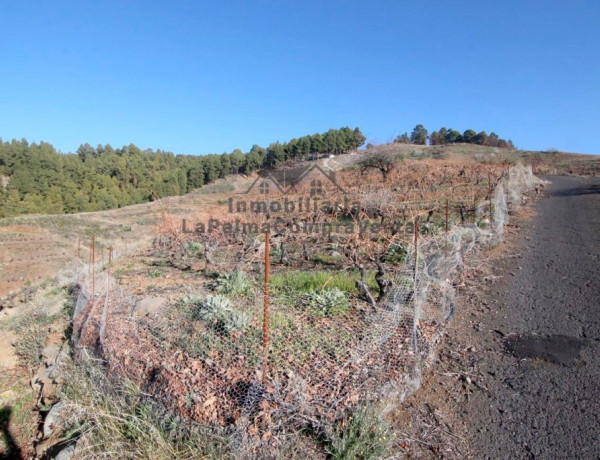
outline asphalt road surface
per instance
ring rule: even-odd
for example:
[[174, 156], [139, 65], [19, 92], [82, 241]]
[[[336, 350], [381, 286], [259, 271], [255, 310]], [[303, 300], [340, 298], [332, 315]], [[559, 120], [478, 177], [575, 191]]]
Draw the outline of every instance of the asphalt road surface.
[[600, 459], [600, 178], [550, 177], [552, 183], [534, 205], [535, 216], [524, 224], [514, 250], [519, 257], [505, 260], [498, 269], [504, 275], [486, 294], [483, 312], [478, 318], [477, 334], [483, 347], [478, 354], [477, 364], [481, 377], [478, 389], [457, 407], [467, 428], [467, 436], [474, 458], [507, 459], [533, 458], [538, 459]]

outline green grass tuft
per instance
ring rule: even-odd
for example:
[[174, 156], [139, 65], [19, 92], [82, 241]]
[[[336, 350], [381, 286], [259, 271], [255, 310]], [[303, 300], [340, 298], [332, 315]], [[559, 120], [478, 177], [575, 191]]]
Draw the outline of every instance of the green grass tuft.
[[[275, 295], [279, 294], [286, 295], [295, 295], [300, 296], [306, 293], [326, 288], [331, 289], [336, 288], [348, 294], [353, 295], [358, 294], [355, 283], [360, 277], [357, 271], [339, 271], [317, 270], [306, 271], [294, 270], [289, 270], [284, 272], [273, 274], [270, 280], [270, 285]], [[368, 274], [367, 283], [370, 289], [377, 290], [377, 284], [374, 277], [374, 271]]]
[[336, 460], [358, 459], [362, 460], [386, 458], [393, 444], [393, 434], [389, 424], [376, 409], [370, 406], [362, 406], [353, 412], [345, 422], [344, 426], [337, 429], [332, 438], [329, 448], [330, 458]]

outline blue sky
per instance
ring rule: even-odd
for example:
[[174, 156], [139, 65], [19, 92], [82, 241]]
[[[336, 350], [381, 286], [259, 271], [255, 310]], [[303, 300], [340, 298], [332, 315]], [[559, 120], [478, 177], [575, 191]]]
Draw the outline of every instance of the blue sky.
[[422, 122], [430, 131], [442, 127], [494, 131], [523, 148], [600, 153], [597, 131], [600, 115], [600, 1], [431, 1], [271, 0], [206, 2], [202, 1], [43, 1], [5, 0], [0, 3], [2, 26], [0, 33], [0, 136], [5, 140], [24, 137], [31, 141], [47, 141], [63, 152], [74, 151], [81, 143], [110, 143], [114, 148], [128, 144], [189, 154], [221, 153], [238, 147], [247, 152], [254, 143], [261, 145], [343, 126], [359, 126], [370, 140], [383, 143]]

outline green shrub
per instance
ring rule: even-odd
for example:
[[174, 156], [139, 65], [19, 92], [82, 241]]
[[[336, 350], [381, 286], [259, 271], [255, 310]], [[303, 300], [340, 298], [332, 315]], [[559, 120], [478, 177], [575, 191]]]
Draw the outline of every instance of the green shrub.
[[276, 245], [272, 245], [274, 246], [271, 246], [269, 253], [271, 259], [275, 260], [279, 260], [280, 259], [282, 254], [280, 246]]
[[404, 262], [406, 258], [408, 252], [404, 244], [400, 243], [396, 243], [389, 247], [388, 251], [385, 255], [385, 261], [387, 262], [396, 264]]
[[209, 296], [204, 300], [200, 300], [196, 298], [189, 299], [188, 302], [192, 305], [191, 316], [192, 320], [200, 320], [206, 322], [214, 331], [228, 333], [234, 330], [242, 330], [246, 328], [250, 321], [250, 317], [244, 313], [234, 310], [231, 301], [223, 296], [218, 295], [216, 296]]
[[16, 330], [19, 335], [15, 345], [15, 351], [20, 361], [29, 369], [33, 369], [41, 363], [41, 350], [43, 349], [47, 335], [47, 328], [40, 325], [35, 324], [28, 327], [19, 327]]
[[188, 252], [191, 256], [198, 256], [201, 252], [202, 251], [202, 247], [201, 243], [194, 241], [190, 241], [187, 246]]
[[16, 316], [12, 323], [5, 324], [6, 327], [15, 331], [17, 336], [15, 344], [15, 352], [21, 363], [25, 365], [28, 369], [35, 369], [42, 362], [41, 351], [44, 347], [45, 342], [48, 335], [48, 326], [56, 319], [56, 315], [49, 315], [40, 309], [38, 309], [26, 315]]
[[155, 278], [160, 277], [164, 274], [159, 270], [154, 270], [150, 272], [149, 271], [148, 276], [151, 278]]
[[489, 219], [485, 219], [477, 221], [477, 226], [480, 228], [485, 229], [489, 228], [490, 224]]
[[347, 296], [341, 290], [336, 287], [332, 289], [321, 289], [313, 290], [305, 294], [301, 300], [301, 304], [316, 315], [322, 317], [328, 317], [347, 312], [350, 308]]
[[375, 409], [369, 406], [363, 406], [354, 411], [350, 417], [346, 420], [346, 425], [337, 429], [332, 438], [328, 449], [332, 459], [336, 460], [359, 459], [373, 459], [384, 458], [391, 448], [393, 441], [393, 437], [391, 427]]
[[247, 296], [252, 294], [254, 290], [254, 284], [251, 278], [249, 278], [243, 271], [233, 271], [235, 272], [221, 274], [218, 276], [215, 287], [216, 292], [226, 295], [235, 296]]

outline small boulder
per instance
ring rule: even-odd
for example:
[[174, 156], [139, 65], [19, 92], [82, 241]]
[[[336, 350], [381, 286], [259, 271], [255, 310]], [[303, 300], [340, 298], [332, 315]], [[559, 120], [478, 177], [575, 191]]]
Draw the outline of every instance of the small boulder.
[[138, 317], [149, 316], [156, 316], [161, 310], [166, 303], [166, 299], [158, 297], [145, 296], [137, 302], [133, 310], [133, 314]]
[[45, 363], [47, 367], [48, 366], [52, 365], [55, 361], [60, 352], [61, 348], [59, 344], [54, 343], [47, 346], [43, 349], [41, 353]]
[[56, 455], [55, 460], [70, 460], [73, 456], [75, 452], [75, 444], [71, 444], [63, 449]]
[[55, 383], [55, 378], [51, 377], [51, 375], [57, 373], [55, 365], [50, 365], [49, 367], [45, 368], [42, 366], [38, 371], [36, 375], [31, 379], [30, 384], [33, 390], [41, 394], [44, 398], [48, 398], [53, 396], [57, 390], [57, 386]]
[[46, 416], [43, 427], [43, 434], [45, 438], [50, 437], [55, 430], [59, 423], [61, 415], [64, 410], [64, 402], [60, 401], [52, 407]]
[[55, 361], [57, 366], [59, 366], [65, 363], [65, 362], [69, 356], [71, 351], [71, 347], [67, 339], [62, 345], [59, 353]]
[[61, 374], [62, 373], [60, 367], [58, 366], [52, 366], [52, 367], [47, 370], [49, 370], [48, 374], [48, 378], [52, 380], [53, 382], [56, 381]]

